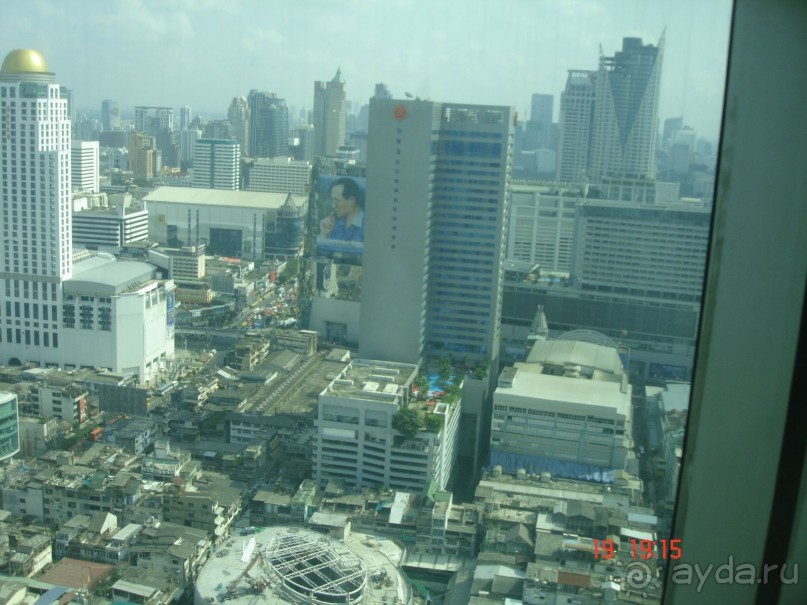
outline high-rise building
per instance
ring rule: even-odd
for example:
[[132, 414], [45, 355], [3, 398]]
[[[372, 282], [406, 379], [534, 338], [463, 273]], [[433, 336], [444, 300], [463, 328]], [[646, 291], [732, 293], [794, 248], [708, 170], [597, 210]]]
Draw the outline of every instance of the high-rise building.
[[393, 96], [386, 84], [382, 83], [377, 83], [375, 86], [374, 94], [373, 98], [384, 99], [392, 99]]
[[195, 144], [202, 136], [202, 132], [197, 129], [190, 129], [179, 132], [180, 146], [180, 159], [181, 165], [185, 168], [193, 165], [193, 152]]
[[574, 283], [582, 290], [654, 299], [658, 303], [666, 301], [700, 302], [706, 261], [711, 211], [711, 207], [705, 204], [687, 203], [640, 205], [634, 203], [594, 200], [586, 200], [577, 206], [571, 276]]
[[588, 167], [590, 146], [591, 128], [594, 111], [596, 72], [580, 70], [569, 70], [565, 90], [561, 95], [560, 110], [560, 132], [556, 168], [556, 180], [563, 182], [579, 182], [583, 180]]
[[237, 141], [230, 139], [198, 139], [194, 145], [193, 184], [195, 188], [233, 190], [238, 190], [240, 182], [240, 149]]
[[274, 92], [251, 90], [247, 98], [249, 115], [249, 131], [248, 138], [250, 146], [249, 156], [254, 157], [264, 157], [285, 156], [288, 152], [289, 127], [288, 108], [284, 99], [278, 97]]
[[160, 154], [153, 153], [153, 173], [159, 172], [163, 163], [169, 166], [179, 166], [179, 149], [174, 140], [174, 126], [173, 109], [168, 107], [135, 106], [135, 117], [134, 130], [154, 138], [152, 148]]
[[511, 191], [507, 251], [507, 259], [541, 266], [541, 271], [558, 272], [570, 272], [575, 222], [576, 207], [584, 198], [583, 188], [571, 188], [559, 187], [555, 184], [547, 185], [531, 183], [519, 183], [511, 186]]
[[133, 173], [134, 179], [149, 180], [153, 179], [155, 168], [155, 151], [153, 147], [153, 137], [149, 137], [140, 132], [135, 131], [129, 134], [128, 149], [128, 167]]
[[439, 490], [446, 487], [457, 456], [461, 407], [461, 401], [437, 404], [429, 415], [434, 417], [434, 423], [426, 430], [403, 436], [395, 427], [395, 417], [402, 410], [423, 407], [418, 403], [410, 400], [411, 386], [417, 374], [417, 365], [356, 359], [344, 368], [319, 395], [316, 442], [314, 446], [313, 477], [321, 487], [331, 480], [341, 480], [354, 489], [381, 485], [420, 492], [433, 480]]
[[155, 267], [140, 262], [119, 262], [107, 257], [90, 255], [74, 262], [71, 235], [71, 157], [70, 130], [65, 89], [57, 84], [40, 53], [32, 50], [13, 50], [7, 55], [0, 69], [0, 96], [5, 104], [0, 151], [0, 171], [3, 245], [0, 249], [0, 363], [19, 365], [29, 362], [68, 368], [83, 366], [106, 367], [115, 372], [133, 372], [144, 382], [173, 355], [173, 282], [157, 280]]
[[657, 46], [643, 44], [641, 38], [623, 38], [622, 51], [617, 51], [613, 57], [601, 56], [596, 79], [596, 98], [592, 125], [589, 176], [596, 180], [604, 177], [650, 179], [655, 177], [655, 155], [658, 124], [658, 108], [664, 40], [663, 34]]
[[[73, 261], [70, 241], [71, 225], [71, 131], [64, 88], [59, 86], [40, 53], [30, 50], [14, 50], [5, 58], [0, 73], [0, 94], [4, 100], [3, 142], [0, 148], [0, 182], [2, 186], [3, 213], [2, 217], [3, 243], [0, 256], [4, 276], [0, 296], [3, 321], [0, 348], [4, 363], [11, 359], [53, 359], [59, 357], [59, 323], [62, 283], [73, 275]], [[25, 173], [39, 177], [29, 186], [23, 186]], [[21, 318], [30, 323], [30, 327], [19, 325]]]
[[71, 146], [71, 170], [72, 186], [73, 190], [78, 190], [96, 193], [100, 191], [99, 154], [99, 143], [96, 141], [83, 141], [73, 140]]
[[506, 107], [465, 105], [416, 100], [371, 99], [365, 225], [360, 334], [360, 353], [366, 357], [417, 364], [427, 357], [450, 355], [477, 360], [492, 360], [498, 356], [499, 328], [513, 138], [513, 111]]
[[192, 119], [192, 114], [191, 107], [187, 105], [180, 107], [180, 131], [186, 130], [190, 127], [190, 123]]
[[115, 130], [120, 128], [120, 107], [118, 102], [110, 99], [106, 99], [102, 101], [102, 107], [101, 111], [102, 115], [102, 127], [104, 132]]
[[0, 392], [0, 461], [8, 459], [20, 451], [20, 430], [18, 406], [18, 398], [16, 394], [8, 392]]
[[249, 148], [249, 109], [247, 101], [243, 96], [233, 98], [228, 109], [228, 120], [231, 126], [232, 132], [239, 144], [242, 155], [247, 155]]
[[345, 134], [347, 113], [346, 92], [346, 84], [338, 68], [334, 78], [328, 82], [316, 81], [314, 85], [314, 105], [313, 114], [314, 136], [314, 155], [327, 156], [335, 156], [338, 148], [345, 143]]
[[293, 132], [293, 143], [289, 151], [293, 156], [297, 160], [313, 162], [314, 155], [313, 151], [314, 139], [314, 133], [313, 126], [309, 125], [297, 128]]
[[174, 130], [173, 117], [173, 109], [168, 107], [135, 106], [135, 116], [134, 129], [147, 135], [152, 136], [156, 136], [164, 132], [171, 132]]
[[254, 160], [246, 160], [244, 165], [245, 177], [245, 191], [259, 191], [277, 193], [285, 193], [295, 195], [305, 195], [309, 194], [312, 169], [311, 163], [306, 161], [299, 161], [289, 157], [276, 157], [272, 158], [258, 158]]
[[548, 149], [550, 145], [550, 133], [552, 125], [554, 99], [553, 95], [536, 93], [532, 95], [530, 117], [526, 124], [525, 140], [524, 149], [530, 150], [539, 149]]

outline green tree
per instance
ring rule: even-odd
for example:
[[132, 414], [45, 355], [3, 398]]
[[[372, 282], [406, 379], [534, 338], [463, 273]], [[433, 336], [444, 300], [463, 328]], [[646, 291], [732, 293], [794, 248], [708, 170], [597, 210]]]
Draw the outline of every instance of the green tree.
[[299, 268], [299, 260], [296, 258], [292, 258], [287, 260], [283, 270], [281, 272], [277, 279], [281, 284], [286, 282], [293, 278], [297, 275]]
[[438, 382], [439, 386], [444, 390], [449, 383], [452, 374], [453, 368], [451, 361], [448, 357], [444, 356], [439, 359]]
[[413, 408], [403, 407], [394, 415], [392, 423], [392, 427], [406, 437], [412, 439], [421, 427], [421, 421], [418, 412]]
[[428, 432], [438, 434], [442, 428], [444, 422], [444, 418], [442, 415], [432, 414], [427, 414], [424, 419], [425, 430]]
[[420, 374], [415, 381], [415, 385], [418, 390], [420, 396], [425, 396], [428, 390], [429, 384], [428, 379], [425, 374]]
[[474, 371], [472, 376], [476, 379], [483, 380], [487, 375], [489, 367], [489, 362], [486, 360], [482, 360]]

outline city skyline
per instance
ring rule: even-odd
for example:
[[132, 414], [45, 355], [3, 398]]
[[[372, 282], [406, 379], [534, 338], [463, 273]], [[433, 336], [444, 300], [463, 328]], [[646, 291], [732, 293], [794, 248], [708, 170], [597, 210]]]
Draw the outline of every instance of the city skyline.
[[576, 0], [572, 2], [523, 2], [515, 0], [495, 12], [480, 3], [459, 6], [450, 1], [435, 6], [416, 1], [338, 5], [326, 1], [289, 5], [281, 12], [269, 3], [243, 2], [228, 7], [218, 1], [173, 3], [167, 8], [150, 0], [122, 3], [110, 11], [94, 0], [68, 3], [43, 2], [21, 5], [1, 2], [0, 32], [10, 48], [33, 48], [41, 52], [63, 84], [76, 90], [78, 108], [99, 110], [102, 99], [117, 99], [126, 114], [137, 104], [180, 106], [189, 105], [205, 117], [224, 115], [233, 96], [246, 95], [252, 88], [272, 90], [297, 109], [313, 107], [312, 82], [327, 79], [340, 67], [347, 84], [347, 100], [367, 103], [377, 82], [385, 82], [399, 99], [409, 93], [422, 98], [514, 106], [523, 120], [528, 117], [532, 93], [560, 95], [569, 69], [596, 69], [600, 48], [607, 56], [619, 48], [623, 37], [635, 36], [655, 45], [666, 28], [665, 63], [661, 79], [660, 120], [680, 115], [705, 138], [716, 138], [721, 115], [731, 3], [661, 2], [650, 5], [632, 0]]

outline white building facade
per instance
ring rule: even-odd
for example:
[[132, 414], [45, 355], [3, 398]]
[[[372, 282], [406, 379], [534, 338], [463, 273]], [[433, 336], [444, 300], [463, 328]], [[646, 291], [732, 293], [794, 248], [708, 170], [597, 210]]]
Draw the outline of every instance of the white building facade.
[[709, 234], [711, 206], [701, 203], [685, 203], [646, 205], [596, 200], [587, 200], [579, 204], [577, 211], [571, 274], [574, 284], [584, 290], [639, 297], [661, 301], [699, 302], [701, 298]]
[[257, 158], [248, 169], [248, 182], [245, 190], [300, 195], [309, 195], [312, 167], [310, 162], [295, 160], [289, 157], [274, 157], [272, 158]]
[[96, 141], [85, 141], [73, 140], [71, 146], [71, 170], [72, 186], [73, 190], [80, 190], [86, 192], [96, 193], [100, 191], [99, 152], [99, 143]]
[[170, 187], [159, 187], [144, 198], [149, 210], [149, 239], [169, 247], [176, 247], [205, 244], [208, 254], [257, 260], [280, 254], [294, 254], [301, 242], [302, 233], [297, 234], [297, 241], [287, 241], [292, 227], [304, 219], [308, 204], [306, 196], [293, 196], [285, 194]]
[[164, 367], [174, 357], [175, 287], [173, 280], [157, 280], [155, 267], [147, 263], [115, 260], [109, 257], [97, 256], [80, 263], [75, 278], [65, 284], [63, 305], [61, 315], [63, 341], [70, 350], [83, 352], [77, 360], [66, 356], [63, 366], [68, 370], [80, 367], [101, 367], [117, 373], [135, 373], [142, 383]]
[[452, 355], [477, 360], [490, 360], [498, 355], [503, 269], [509, 205], [509, 186], [513, 147], [513, 111], [507, 107], [465, 105], [416, 100], [371, 99], [369, 136], [360, 336], [361, 356], [418, 364], [425, 358]]
[[447, 485], [456, 457], [461, 401], [450, 404], [443, 403], [434, 413], [441, 417], [442, 428], [437, 432], [419, 431], [409, 438], [393, 429], [393, 419], [398, 411], [410, 405], [409, 394], [417, 373], [416, 365], [356, 359], [351, 362], [319, 395], [318, 415], [315, 425], [317, 430], [314, 454], [314, 478], [322, 487], [330, 480], [340, 480], [355, 488], [385, 486], [395, 489], [420, 491], [433, 479], [440, 490]]
[[560, 475], [603, 480], [612, 471], [625, 469], [631, 448], [631, 391], [617, 349], [587, 342], [555, 340], [537, 341], [527, 360], [503, 371], [494, 394], [491, 434], [491, 464], [501, 466], [512, 472], [522, 468], [531, 473], [550, 471]]
[[237, 141], [224, 139], [199, 139], [194, 143], [193, 158], [193, 187], [197, 188], [231, 190], [238, 190], [240, 186], [240, 149]]
[[578, 188], [561, 188], [545, 185], [514, 183], [511, 187], [511, 204], [510, 223], [508, 231], [507, 259], [521, 261], [540, 265], [542, 271], [569, 272], [571, 268], [576, 207], [583, 198], [584, 192]]
[[73, 266], [71, 243], [71, 127], [67, 112], [66, 90], [57, 84], [41, 55], [33, 50], [14, 50], [7, 55], [0, 71], [0, 99], [3, 111], [2, 136], [0, 140], [0, 181], [2, 201], [2, 246], [0, 250], [0, 312], [2, 316], [0, 359], [1, 363], [33, 361], [58, 364], [64, 356], [64, 345], [59, 342], [59, 311], [63, 283], [72, 276]]

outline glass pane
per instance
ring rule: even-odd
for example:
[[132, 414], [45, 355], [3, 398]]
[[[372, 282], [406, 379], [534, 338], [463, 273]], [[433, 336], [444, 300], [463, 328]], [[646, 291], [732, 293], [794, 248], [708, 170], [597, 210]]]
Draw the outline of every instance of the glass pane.
[[[131, 440], [145, 480], [173, 479], [177, 499], [164, 505], [162, 518], [199, 529], [204, 552], [240, 532], [257, 541], [219, 550], [199, 573], [199, 593], [208, 600], [274, 589], [277, 574], [294, 583], [295, 594], [337, 599], [331, 585], [340, 582], [348, 601], [364, 596], [420, 602], [537, 603], [660, 602], [662, 573], [687, 547], [670, 535], [685, 431], [708, 248], [732, 1], [376, 1], [363, 3], [143, 2], [106, 6], [88, 1], [4, 5], [0, 34], [7, 46], [0, 82], [3, 111], [0, 142], [3, 247], [0, 251], [0, 364], [71, 368], [66, 383], [93, 383], [87, 373], [105, 367], [133, 378], [104, 392], [101, 408], [74, 414], [96, 423], [118, 414], [183, 418], [164, 423], [170, 446], [149, 432]], [[3, 505], [13, 514], [60, 527], [76, 514], [111, 511], [124, 523], [144, 523], [153, 504], [144, 486], [121, 505], [99, 472], [82, 479], [92, 498], [57, 505], [55, 491], [38, 500], [33, 465], [2, 476], [5, 487], [32, 477], [28, 493], [10, 488]], [[243, 504], [223, 505], [205, 479], [196, 492], [217, 497], [194, 510], [186, 483], [195, 481], [195, 457], [204, 469], [244, 483]], [[0, 458], [34, 458], [53, 446], [48, 439], [21, 441], [13, 396], [0, 426]], [[347, 543], [292, 560], [277, 545], [308, 552], [312, 542], [266, 526], [306, 523]], [[22, 416], [74, 417], [72, 405], [19, 400]], [[60, 448], [100, 436], [87, 425], [58, 433]], [[375, 535], [388, 557], [393, 571], [383, 576], [368, 553]], [[38, 302], [39, 283], [51, 283], [51, 315]], [[185, 590], [194, 582], [178, 559], [171, 559]], [[141, 593], [134, 575], [114, 598]], [[371, 580], [354, 583], [363, 568], [352, 557], [364, 558]], [[405, 544], [407, 581], [395, 572]], [[162, 556], [157, 548], [140, 556], [139, 563]], [[128, 436], [109, 439], [124, 448]]]

